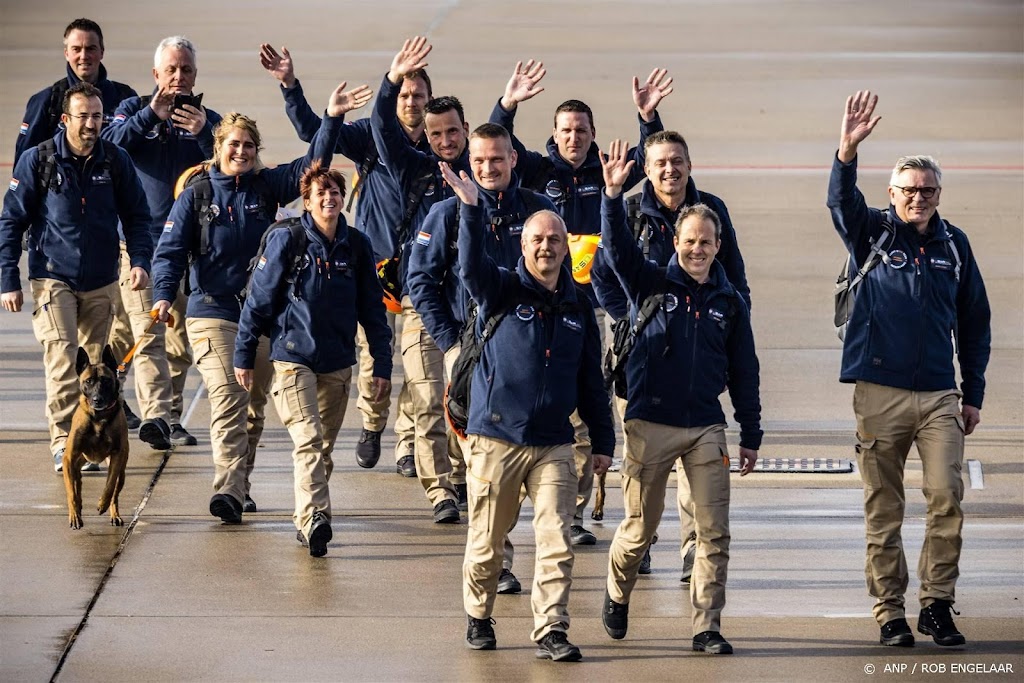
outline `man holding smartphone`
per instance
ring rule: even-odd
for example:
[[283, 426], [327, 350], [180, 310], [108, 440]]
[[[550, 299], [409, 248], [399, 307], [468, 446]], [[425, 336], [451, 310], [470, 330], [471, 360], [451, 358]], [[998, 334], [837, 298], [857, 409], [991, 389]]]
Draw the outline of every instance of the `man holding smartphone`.
[[[202, 95], [194, 96], [193, 90], [197, 73], [195, 46], [184, 36], [172, 36], [162, 40], [155, 51], [153, 74], [156, 87], [151, 95], [126, 99], [117, 109], [111, 126], [103, 130], [102, 136], [126, 150], [133, 160], [146, 193], [152, 215], [151, 232], [154, 244], [159, 241], [174, 199], [175, 183], [183, 171], [213, 156], [213, 128], [221, 119], [220, 115], [201, 106]], [[127, 256], [122, 242], [121, 305], [111, 335], [111, 343], [118, 358], [123, 357], [135, 339], [142, 339], [135, 360], [136, 390], [143, 420], [138, 437], [156, 449], [166, 449], [172, 445], [195, 445], [197, 440], [180, 425], [183, 406], [182, 396], [187, 371], [192, 361], [184, 326], [185, 297], [180, 291], [173, 309], [174, 325], [156, 324], [147, 334], [152, 306], [152, 288], [131, 292], [126, 278]]]

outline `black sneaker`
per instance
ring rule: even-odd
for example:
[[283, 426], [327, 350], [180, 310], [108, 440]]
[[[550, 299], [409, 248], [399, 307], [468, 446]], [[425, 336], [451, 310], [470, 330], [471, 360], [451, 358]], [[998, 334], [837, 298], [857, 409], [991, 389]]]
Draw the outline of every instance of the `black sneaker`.
[[538, 649], [535, 656], [540, 659], [550, 659], [557, 662], [562, 661], [576, 662], [582, 660], [582, 654], [578, 647], [569, 642], [564, 631], [558, 630], [551, 630], [538, 643]]
[[733, 654], [733, 647], [723, 638], [719, 632], [713, 631], [705, 631], [693, 637], [692, 648], [695, 651], [706, 652], [710, 654], [719, 655], [729, 655]]
[[258, 511], [257, 507], [254, 501], [250, 496], [246, 495], [243, 505], [243, 513], [254, 513]]
[[127, 427], [131, 430], [138, 429], [141, 425], [142, 421], [131, 409], [126, 401], [123, 401], [123, 408], [126, 419]]
[[150, 446], [153, 450], [162, 451], [169, 450], [172, 446], [170, 439], [170, 429], [165, 421], [161, 418], [154, 418], [143, 421], [139, 429], [139, 439]]
[[308, 540], [309, 554], [313, 557], [322, 557], [327, 554], [328, 544], [332, 538], [333, 534], [329, 521], [324, 513], [320, 511], [316, 511], [313, 515]]
[[446, 498], [433, 507], [433, 519], [435, 524], [453, 524], [460, 522], [460, 515], [456, 502]]
[[170, 425], [170, 439], [171, 443], [177, 446], [194, 446], [198, 443], [196, 438], [192, 435], [179, 423], [174, 423]]
[[912, 647], [915, 643], [915, 639], [909, 626], [905, 618], [898, 618], [889, 621], [880, 627], [880, 643], [887, 646], [906, 647]]
[[378, 431], [373, 431], [363, 428], [355, 449], [357, 464], [363, 468], [373, 468], [377, 463], [381, 454], [381, 436], [384, 430]]
[[570, 527], [571, 534], [570, 538], [572, 546], [587, 545], [595, 545], [597, 541], [596, 536], [590, 531], [579, 525], [575, 524]]
[[477, 619], [469, 616], [466, 641], [469, 648], [476, 650], [492, 650], [496, 649], [496, 637], [492, 626], [495, 622], [493, 618]]
[[683, 557], [683, 567], [680, 582], [689, 584], [692, 574], [696, 551], [696, 533], [691, 533], [684, 544], [685, 550]]
[[240, 524], [242, 519], [242, 504], [229, 495], [225, 494], [215, 494], [210, 501], [209, 510], [212, 516], [219, 517], [225, 524]]
[[415, 459], [413, 455], [406, 455], [399, 459], [396, 464], [396, 472], [405, 477], [412, 478], [417, 476], [417, 473], [415, 463]]
[[621, 604], [616, 602], [611, 599], [609, 594], [606, 589], [602, 614], [602, 621], [604, 628], [610, 637], [614, 639], [621, 639], [625, 637], [628, 627], [628, 604]]
[[497, 594], [517, 594], [521, 592], [522, 588], [521, 584], [514, 574], [508, 568], [502, 568], [497, 585]]
[[642, 559], [638, 569], [638, 574], [643, 575], [650, 575], [652, 572], [650, 547], [648, 547]]
[[917, 629], [920, 633], [932, 636], [935, 643], [941, 646], [953, 646], [964, 645], [966, 641], [965, 637], [959, 632], [954, 623], [950, 612], [959, 615], [952, 606], [952, 602], [944, 600], [935, 600], [932, 604], [920, 611]]
[[468, 491], [466, 482], [459, 484], [453, 484], [458, 498], [458, 507], [460, 511], [468, 511]]

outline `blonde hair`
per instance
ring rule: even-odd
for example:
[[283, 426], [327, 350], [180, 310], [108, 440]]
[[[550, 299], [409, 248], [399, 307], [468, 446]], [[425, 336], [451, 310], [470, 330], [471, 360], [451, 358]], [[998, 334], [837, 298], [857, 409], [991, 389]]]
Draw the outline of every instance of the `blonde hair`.
[[240, 129], [248, 133], [256, 146], [256, 157], [253, 169], [258, 172], [265, 167], [258, 153], [263, 149], [260, 135], [255, 120], [237, 112], [231, 112], [225, 115], [214, 131], [213, 135], [214, 139], [213, 156], [210, 163], [220, 169], [219, 162], [223, 143], [233, 129]]

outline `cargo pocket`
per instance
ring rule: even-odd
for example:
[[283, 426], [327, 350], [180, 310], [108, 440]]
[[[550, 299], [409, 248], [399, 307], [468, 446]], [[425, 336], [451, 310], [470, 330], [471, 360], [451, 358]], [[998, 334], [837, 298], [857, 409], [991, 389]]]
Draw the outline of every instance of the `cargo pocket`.
[[474, 476], [471, 471], [467, 471], [468, 514], [470, 525], [474, 530], [487, 533], [490, 528], [491, 515], [490, 482], [482, 480]]
[[298, 377], [294, 370], [283, 370], [275, 373], [271, 392], [276, 406], [283, 412], [280, 416], [283, 423], [288, 426], [307, 417], [303, 412], [296, 385]]
[[35, 308], [33, 312], [33, 329], [37, 340], [41, 343], [52, 342], [61, 340], [60, 332], [54, 312], [51, 305], [51, 297], [49, 293], [43, 293], [35, 303]]
[[640, 518], [642, 509], [642, 480], [643, 466], [635, 461], [627, 457], [623, 461], [621, 468], [621, 476], [629, 478], [629, 482], [623, 481], [624, 508], [627, 516], [633, 518]]
[[858, 434], [857, 437], [858, 442], [855, 447], [859, 469], [864, 486], [873, 489], [881, 488], [882, 484], [879, 469], [879, 464], [877, 460], [878, 455], [875, 448], [876, 444], [876, 438], [865, 439]]

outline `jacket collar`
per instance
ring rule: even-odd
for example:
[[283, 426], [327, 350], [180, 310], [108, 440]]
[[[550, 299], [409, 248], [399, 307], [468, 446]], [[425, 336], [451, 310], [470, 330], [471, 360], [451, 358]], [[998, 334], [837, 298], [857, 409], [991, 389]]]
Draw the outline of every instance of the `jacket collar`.
[[[929, 241], [933, 240], [940, 241], [947, 241], [951, 239], [946, 223], [936, 210], [929, 223], [928, 231], [924, 236]], [[897, 214], [894, 206], [890, 204], [887, 213], [892, 223], [898, 232], [903, 231], [907, 231], [915, 236], [919, 234], [916, 227], [905, 222], [900, 219]]]
[[525, 257], [520, 257], [516, 269], [521, 284], [526, 288], [537, 295], [539, 299], [553, 304], [562, 303], [575, 303], [577, 299], [577, 289], [568, 266], [563, 265], [560, 272], [556, 292], [550, 292], [530, 274], [525, 265]]
[[[72, 159], [74, 155], [67, 142], [66, 130], [60, 127], [54, 137], [56, 157], [64, 159]], [[90, 157], [95, 164], [105, 160], [105, 150], [102, 138], [98, 138], [93, 148]]]
[[601, 174], [600, 149], [596, 142], [592, 142], [584, 161], [578, 169], [574, 169], [559, 153], [557, 145], [552, 136], [548, 139], [546, 147], [548, 152], [549, 157], [557, 169], [561, 172], [572, 174], [587, 170], [596, 169], [599, 175]]
[[[66, 69], [66, 76], [69, 86], [73, 86], [82, 81], [73, 70], [69, 63], [65, 63]], [[103, 64], [101, 62], [99, 69], [97, 80], [95, 86], [102, 89], [104, 84], [108, 81], [107, 72]]]
[[667, 267], [667, 277], [669, 281], [682, 286], [695, 293], [699, 287], [708, 287], [706, 298], [720, 293], [728, 296], [738, 296], [730, 283], [720, 262], [714, 261], [710, 270], [708, 281], [701, 286], [680, 266], [677, 256], [672, 257]]
[[[667, 208], [658, 200], [650, 180], [645, 180], [642, 189], [640, 208], [642, 213], [657, 218], [664, 218], [664, 213]], [[689, 206], [700, 202], [700, 196], [691, 175], [688, 179], [684, 201], [682, 206]]]
[[513, 170], [509, 185], [503, 190], [499, 191], [489, 190], [484, 188], [477, 183], [480, 204], [486, 213], [492, 213], [499, 207], [499, 198], [504, 206], [500, 207], [506, 210], [518, 203], [518, 198], [519, 178]]
[[326, 238], [315, 225], [311, 215], [308, 211], [304, 211], [299, 220], [303, 226], [309, 240], [321, 246], [324, 252], [329, 252], [334, 248], [341, 245], [347, 245], [349, 241], [350, 231], [344, 215], [339, 216], [336, 235], [333, 243], [328, 243]]

